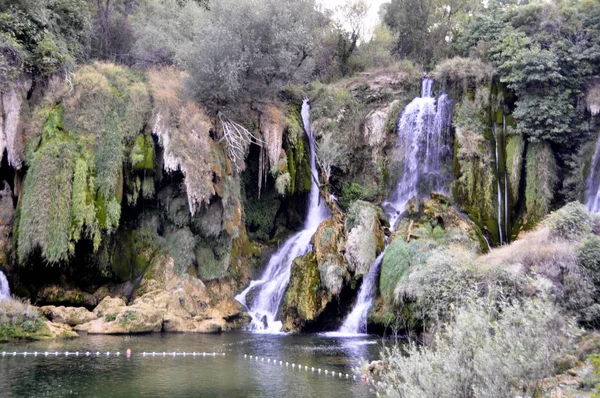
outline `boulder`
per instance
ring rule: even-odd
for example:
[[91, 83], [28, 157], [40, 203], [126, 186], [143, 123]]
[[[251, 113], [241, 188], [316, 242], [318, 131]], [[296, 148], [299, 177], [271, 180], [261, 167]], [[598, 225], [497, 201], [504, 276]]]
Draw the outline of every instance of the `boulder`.
[[47, 321], [46, 324], [48, 328], [49, 332], [49, 338], [74, 338], [79, 336], [70, 326], [64, 323], [58, 323]]
[[291, 266], [290, 282], [289, 282], [280, 312], [281, 312], [283, 320], [283, 330], [290, 332], [300, 332], [310, 321], [315, 321], [325, 308], [332, 298], [331, 293], [321, 287], [319, 271], [314, 251], [294, 260]]
[[70, 326], [74, 326], [88, 322], [97, 319], [97, 315], [83, 307], [66, 307], [62, 306], [58, 307], [52, 306], [44, 306], [39, 309], [42, 314], [52, 322], [57, 323], [66, 324]]

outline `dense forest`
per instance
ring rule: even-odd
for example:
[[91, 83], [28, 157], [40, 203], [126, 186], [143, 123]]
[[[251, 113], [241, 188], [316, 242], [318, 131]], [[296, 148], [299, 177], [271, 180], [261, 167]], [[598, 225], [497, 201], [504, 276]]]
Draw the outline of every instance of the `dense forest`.
[[[365, 365], [379, 394], [401, 397], [483, 397], [546, 396], [567, 376], [577, 380], [573, 391], [592, 391], [600, 377], [600, 257], [600, 9], [599, 0], [391, 0], [381, 6], [379, 23], [372, 30], [367, 23], [368, 1], [356, 0], [332, 10], [310, 0], [0, 0], [0, 248], [0, 271], [6, 274], [14, 299], [0, 301], [0, 340], [76, 333], [219, 332], [280, 321], [284, 332], [335, 331], [361, 298], [360, 289], [371, 277], [375, 293], [367, 321], [369, 330], [391, 340], [379, 363]], [[254, 315], [250, 304], [236, 299], [299, 231], [310, 230], [309, 241], [285, 266], [290, 267], [272, 318]], [[316, 186], [321, 218], [313, 215], [312, 187]], [[304, 113], [310, 103], [310, 124]]]

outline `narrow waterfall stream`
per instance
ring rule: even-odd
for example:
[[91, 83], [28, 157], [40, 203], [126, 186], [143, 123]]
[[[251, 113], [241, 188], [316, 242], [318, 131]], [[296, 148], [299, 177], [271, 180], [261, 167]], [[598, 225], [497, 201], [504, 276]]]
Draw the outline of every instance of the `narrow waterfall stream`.
[[[384, 209], [390, 220], [391, 230], [395, 230], [396, 224], [404, 211], [409, 200], [415, 196], [419, 195], [419, 185], [424, 182], [432, 190], [444, 192], [447, 181], [444, 171], [445, 163], [451, 153], [450, 139], [453, 102], [446, 93], [441, 93], [437, 101], [433, 96], [433, 78], [424, 78], [422, 85], [422, 94], [411, 102], [402, 113], [398, 122], [398, 140], [397, 145], [404, 159], [404, 168], [402, 174], [390, 201], [383, 204]], [[363, 334], [367, 332], [367, 318], [376, 293], [376, 284], [383, 259], [388, 246], [386, 241], [386, 247], [372, 265], [361, 286], [355, 306], [346, 318], [338, 331], [328, 334], [342, 337]]]
[[595, 213], [600, 212], [600, 143], [600, 135], [596, 144], [595, 152], [591, 164], [590, 172], [586, 180], [586, 206], [590, 212]]
[[492, 133], [494, 138], [495, 144], [495, 159], [496, 167], [497, 189], [497, 197], [498, 201], [497, 212], [498, 213], [497, 218], [499, 237], [499, 242], [501, 246], [504, 242], [503, 236], [502, 219], [502, 194], [500, 176], [499, 153], [499, 143], [496, 132], [494, 128], [492, 128]]
[[311, 132], [309, 115], [310, 109], [308, 98], [303, 101], [301, 115], [303, 120], [304, 128], [308, 138], [310, 151], [310, 167], [312, 175], [308, 211], [303, 229], [288, 239], [270, 259], [264, 272], [259, 280], [251, 281], [250, 285], [235, 298], [247, 308], [252, 320], [248, 330], [260, 331], [268, 333], [276, 333], [281, 332], [283, 322], [276, 320], [279, 307], [289, 281], [291, 270], [291, 265], [294, 259], [307, 253], [311, 248], [311, 240], [321, 222], [329, 217], [329, 211], [320, 197], [318, 174], [316, 166], [314, 137]]
[[0, 273], [0, 300], [7, 299], [5, 298], [10, 298], [10, 291], [7, 279], [5, 275], [1, 270]]

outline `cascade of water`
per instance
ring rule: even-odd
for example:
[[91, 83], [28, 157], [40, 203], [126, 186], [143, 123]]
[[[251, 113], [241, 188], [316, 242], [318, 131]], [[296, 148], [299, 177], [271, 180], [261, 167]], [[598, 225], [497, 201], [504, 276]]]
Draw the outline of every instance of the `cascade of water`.
[[[445, 162], [452, 153], [451, 143], [452, 100], [443, 92], [436, 101], [433, 95], [433, 79], [427, 78], [423, 80], [421, 97], [414, 99], [404, 110], [398, 122], [398, 137], [397, 148], [404, 161], [403, 173], [389, 202], [382, 204], [390, 220], [391, 230], [395, 229], [396, 222], [404, 211], [406, 205], [411, 198], [419, 194], [419, 185], [426, 184], [429, 190], [444, 191], [447, 180], [443, 170]], [[361, 286], [356, 304], [338, 331], [329, 335], [350, 336], [367, 332], [367, 317], [373, 301], [376, 291], [375, 287], [380, 268], [388, 245], [377, 258], [371, 267]]]
[[596, 149], [592, 160], [591, 169], [590, 173], [586, 181], [587, 192], [586, 193], [586, 205], [589, 211], [595, 213], [600, 212], [600, 175], [599, 171], [600, 167], [600, 134], [598, 140], [596, 144]]
[[[310, 242], [320, 223], [329, 216], [329, 211], [320, 198], [318, 175], [316, 165], [314, 139], [310, 130], [309, 109], [308, 97], [303, 103], [301, 113], [305, 131], [308, 137], [310, 152], [310, 167], [312, 176], [308, 211], [303, 230], [290, 237], [271, 258], [263, 274], [259, 280], [251, 281], [250, 285], [235, 298], [247, 308], [252, 320], [248, 329], [270, 333], [277, 333], [281, 331], [282, 323], [277, 320], [277, 312], [289, 281], [291, 270], [291, 265], [294, 259], [307, 253], [311, 248]], [[248, 293], [251, 293], [252, 300], [248, 300]]]
[[500, 245], [502, 245], [504, 241], [503, 239], [502, 216], [502, 195], [500, 179], [499, 156], [499, 152], [498, 148], [499, 146], [497, 136], [494, 128], [492, 128], [492, 131], [495, 142], [495, 156], [496, 170], [497, 184], [498, 214], [497, 219], [499, 235]]
[[442, 93], [437, 100], [433, 96], [433, 78], [424, 78], [422, 85], [422, 95], [409, 103], [400, 116], [397, 126], [398, 136], [395, 153], [402, 166], [401, 176], [389, 201], [382, 204], [390, 219], [390, 223], [393, 227], [404, 211], [409, 200], [424, 189], [444, 192], [446, 180], [443, 168], [444, 161], [452, 153], [450, 132], [452, 115], [452, 102], [446, 93]]
[[5, 275], [1, 270], [0, 273], [0, 300], [10, 298], [10, 291], [7, 279]]
[[336, 334], [342, 336], [346, 335], [350, 336], [359, 334], [363, 334], [367, 332], [367, 317], [376, 293], [375, 284], [379, 274], [379, 270], [385, 254], [385, 249], [377, 258], [371, 267], [368, 274], [362, 283], [355, 306], [345, 319], [342, 325]]
[[[504, 181], [504, 209], [505, 223], [506, 239], [507, 243], [510, 243], [509, 222], [509, 212], [508, 189], [508, 176], [506, 164], [505, 160]], [[506, 117], [503, 113], [503, 142], [506, 147]], [[505, 158], [506, 160], [506, 155]]]

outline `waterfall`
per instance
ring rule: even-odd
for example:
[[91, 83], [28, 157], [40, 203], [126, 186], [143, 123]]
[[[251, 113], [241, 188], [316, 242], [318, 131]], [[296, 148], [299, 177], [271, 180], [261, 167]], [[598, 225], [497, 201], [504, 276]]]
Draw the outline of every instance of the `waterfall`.
[[359, 334], [365, 334], [367, 331], [367, 321], [368, 313], [372, 305], [376, 292], [375, 286], [377, 278], [379, 275], [379, 270], [385, 254], [385, 249], [377, 258], [371, 267], [367, 276], [364, 280], [360, 288], [356, 304], [350, 313], [348, 314], [338, 332], [333, 333], [333, 335], [344, 336], [353, 336]]
[[[396, 223], [404, 211], [406, 205], [411, 198], [419, 194], [421, 185], [426, 185], [427, 189], [443, 192], [448, 181], [444, 168], [446, 162], [452, 155], [451, 141], [452, 101], [446, 93], [441, 93], [437, 101], [433, 96], [433, 78], [424, 78], [422, 84], [421, 97], [415, 98], [402, 113], [397, 124], [398, 134], [397, 148], [404, 160], [403, 171], [389, 202], [385, 202], [383, 206], [390, 220], [391, 230], [395, 229]], [[373, 264], [360, 289], [356, 304], [338, 331], [330, 334], [336, 336], [351, 336], [367, 332], [367, 319], [376, 291], [375, 287], [380, 267], [387, 249], [387, 241], [386, 247]]]
[[586, 205], [589, 211], [593, 213], [597, 213], [600, 212], [600, 175], [599, 171], [600, 161], [600, 135], [599, 135], [594, 155], [592, 160], [590, 173], [586, 181], [587, 192], [586, 193]]
[[504, 241], [503, 237], [502, 226], [502, 194], [500, 178], [499, 153], [498, 149], [499, 145], [496, 133], [494, 128], [492, 128], [492, 131], [495, 143], [495, 160], [496, 166], [497, 188], [497, 197], [498, 201], [497, 212], [498, 213], [497, 217], [500, 245], [502, 245]]
[[[504, 206], [505, 220], [506, 242], [510, 243], [509, 218], [509, 211], [508, 188], [508, 175], [507, 170], [508, 168], [506, 164], [506, 151], [505, 154], [505, 162], [504, 179], [505, 177], [504, 186]], [[503, 141], [505, 148], [507, 144], [506, 137], [506, 117], [503, 112]]]
[[444, 169], [445, 160], [452, 155], [451, 138], [452, 101], [446, 93], [441, 93], [437, 101], [433, 95], [433, 79], [427, 78], [423, 79], [421, 97], [417, 97], [405, 108], [400, 117], [397, 124], [398, 137], [395, 150], [396, 155], [401, 164], [401, 176], [389, 201], [383, 203], [383, 207], [390, 219], [390, 223], [393, 228], [405, 209], [406, 205], [411, 198], [426, 190], [444, 192], [447, 181], [447, 174]]
[[329, 210], [320, 199], [319, 183], [315, 155], [315, 143], [310, 128], [309, 112], [310, 108], [308, 98], [303, 101], [301, 113], [305, 131], [308, 137], [310, 152], [310, 167], [312, 175], [308, 211], [303, 229], [285, 241], [276, 253], [272, 255], [263, 274], [259, 280], [251, 281], [250, 285], [235, 298], [247, 308], [252, 320], [248, 329], [269, 333], [279, 333], [282, 328], [282, 323], [276, 319], [279, 307], [289, 281], [291, 270], [291, 265], [294, 259], [307, 253], [311, 248], [311, 239], [321, 222], [329, 216]]
[[7, 279], [5, 275], [1, 270], [0, 273], [0, 300], [10, 298], [10, 291]]

